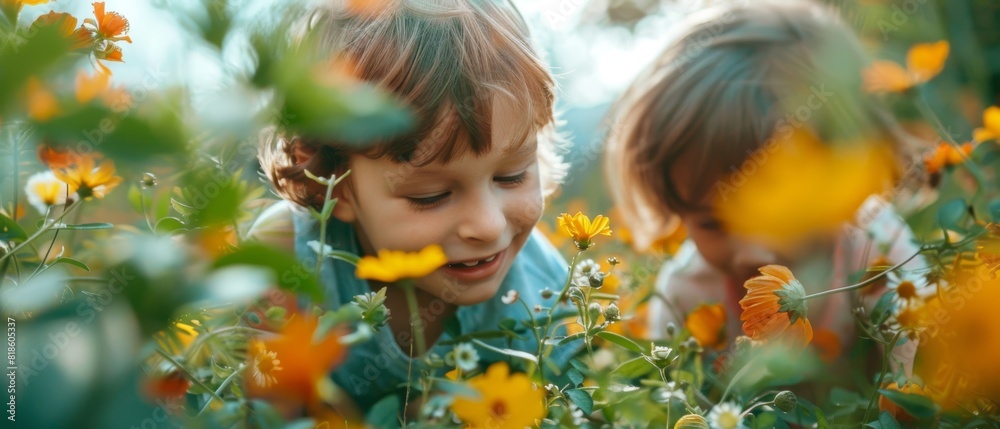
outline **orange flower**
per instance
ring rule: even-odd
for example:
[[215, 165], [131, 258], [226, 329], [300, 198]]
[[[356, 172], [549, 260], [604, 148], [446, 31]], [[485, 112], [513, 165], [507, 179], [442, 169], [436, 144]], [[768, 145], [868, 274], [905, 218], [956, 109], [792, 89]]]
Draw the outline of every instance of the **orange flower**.
[[26, 107], [28, 116], [32, 119], [43, 122], [52, 118], [60, 112], [59, 104], [54, 94], [44, 86], [42, 82], [36, 77], [32, 77], [28, 79], [25, 95]]
[[75, 152], [57, 150], [45, 144], [42, 144], [37, 147], [37, 155], [39, 159], [43, 164], [52, 169], [67, 168], [71, 166], [75, 162], [76, 156]]
[[964, 162], [965, 158], [970, 156], [974, 148], [973, 143], [966, 143], [961, 145], [960, 149], [956, 149], [952, 144], [945, 142], [941, 142], [933, 150], [928, 152], [924, 157], [925, 168], [929, 174], [936, 174], [946, 167], [958, 165]]
[[314, 340], [314, 335], [319, 322], [317, 318], [301, 315], [295, 315], [286, 324], [276, 339], [267, 340], [253, 339], [249, 343], [248, 366], [251, 376], [245, 377], [247, 392], [249, 396], [279, 399], [286, 399], [299, 403], [309, 405], [317, 404], [321, 398], [320, 382], [327, 376], [328, 372], [343, 362], [348, 349], [340, 343], [340, 330], [335, 330], [319, 341]]
[[92, 75], [89, 75], [81, 69], [77, 74], [75, 83], [76, 85], [75, 94], [76, 98], [79, 103], [86, 103], [92, 100], [98, 96], [108, 92], [110, 75], [102, 69], [100, 69]]
[[193, 383], [177, 370], [162, 375], [156, 376], [147, 379], [144, 388], [145, 393], [151, 400], [170, 400], [182, 397]]
[[723, 305], [719, 304], [702, 304], [689, 314], [685, 323], [686, 328], [702, 347], [709, 347], [720, 350], [726, 347], [727, 342], [725, 331], [727, 316]]
[[981, 142], [1000, 139], [1000, 107], [995, 106], [991, 106], [984, 111], [983, 116], [983, 127], [974, 130], [973, 139], [977, 142]]
[[88, 18], [84, 20], [84, 27], [95, 33], [97, 44], [94, 54], [98, 60], [116, 61], [121, 62], [122, 58], [121, 48], [114, 43], [120, 41], [132, 43], [131, 38], [126, 34], [129, 29], [129, 25], [128, 20], [118, 13], [114, 12], [105, 12], [105, 6], [104, 2], [95, 2], [93, 4], [95, 19]]
[[105, 2], [94, 2], [93, 6], [96, 22], [88, 17], [84, 22], [93, 26], [97, 32], [97, 37], [111, 41], [125, 41], [132, 44], [130, 37], [125, 34], [129, 29], [129, 24], [127, 19], [117, 12], [105, 12]]
[[813, 329], [806, 315], [805, 293], [802, 285], [785, 266], [769, 265], [758, 269], [763, 274], [745, 281], [744, 287], [748, 290], [747, 295], [739, 302], [743, 310], [741, 317], [744, 332], [755, 341], [769, 341], [781, 337], [790, 337], [804, 346], [810, 342], [813, 336]]
[[122, 182], [122, 178], [115, 175], [115, 168], [113, 162], [107, 159], [96, 165], [96, 157], [91, 155], [77, 155], [73, 165], [63, 168], [56, 168], [52, 170], [58, 178], [77, 190], [78, 195], [82, 198], [88, 198], [93, 197], [102, 198], [111, 190]]
[[[917, 420], [912, 416], [884, 395], [880, 395], [878, 402], [880, 411], [887, 412], [900, 422], [907, 422]], [[887, 390], [892, 390], [907, 394], [913, 394], [930, 397], [930, 393], [924, 388], [912, 383], [907, 383], [901, 387], [894, 382], [884, 388]]]
[[837, 334], [830, 330], [824, 329], [819, 329], [815, 331], [813, 340], [811, 344], [816, 350], [821, 360], [828, 364], [833, 363], [840, 355], [842, 351], [842, 346], [840, 338]]
[[71, 41], [71, 49], [76, 50], [82, 49], [88, 47], [91, 43], [93, 38], [91, 32], [82, 26], [78, 27], [76, 26], [78, 19], [68, 13], [51, 11], [49, 13], [39, 16], [32, 25], [32, 27], [39, 26], [44, 26], [59, 25], [61, 34]]
[[661, 254], [672, 255], [676, 253], [680, 246], [687, 238], [687, 232], [682, 224], [679, 224], [674, 230], [655, 239], [650, 246], [650, 251]]
[[932, 79], [942, 71], [950, 50], [950, 44], [944, 41], [914, 45], [907, 53], [907, 65], [905, 69], [895, 62], [882, 60], [874, 62], [869, 68], [864, 71], [864, 89], [868, 92], [874, 93], [883, 92], [902, 92]]
[[987, 231], [986, 235], [977, 241], [977, 258], [992, 271], [1000, 270], [1000, 223], [991, 223], [986, 226]]

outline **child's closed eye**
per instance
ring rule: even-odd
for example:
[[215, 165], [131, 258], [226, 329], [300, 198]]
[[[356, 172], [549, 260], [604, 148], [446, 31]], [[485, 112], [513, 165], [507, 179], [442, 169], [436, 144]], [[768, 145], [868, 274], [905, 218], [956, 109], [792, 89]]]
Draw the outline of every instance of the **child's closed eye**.
[[[420, 211], [433, 208], [444, 203], [451, 194], [450, 191], [434, 195], [418, 197], [405, 197], [413, 209]], [[527, 180], [528, 170], [522, 171], [524, 172], [509, 176], [500, 176], [494, 177], [494, 181], [505, 186], [517, 186], [523, 183]]]
[[494, 178], [494, 181], [507, 185], [515, 185], [523, 183], [526, 180], [528, 172], [524, 171], [518, 174], [510, 176], [499, 176]]

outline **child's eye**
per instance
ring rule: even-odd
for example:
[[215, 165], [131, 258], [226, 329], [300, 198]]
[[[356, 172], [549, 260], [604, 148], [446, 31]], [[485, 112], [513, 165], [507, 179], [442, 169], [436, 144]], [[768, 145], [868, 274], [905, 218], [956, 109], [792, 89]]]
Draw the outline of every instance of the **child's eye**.
[[495, 177], [494, 180], [503, 184], [510, 185], [515, 185], [524, 182], [527, 176], [527, 171], [511, 176], [507, 176]]
[[406, 198], [411, 206], [412, 207], [417, 210], [423, 210], [432, 208], [443, 202], [450, 194], [450, 192], [447, 192], [429, 197], [418, 197], [420, 198], [410, 197]]

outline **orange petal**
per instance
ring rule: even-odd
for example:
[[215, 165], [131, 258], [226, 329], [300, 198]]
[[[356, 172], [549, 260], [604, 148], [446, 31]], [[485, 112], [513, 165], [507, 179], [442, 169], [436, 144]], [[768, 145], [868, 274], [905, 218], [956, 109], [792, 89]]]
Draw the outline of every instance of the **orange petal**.
[[33, 119], [39, 121], [46, 121], [57, 115], [60, 111], [58, 102], [54, 94], [46, 88], [40, 80], [36, 77], [32, 77], [28, 80], [26, 92], [26, 104], [28, 116]]
[[78, 72], [76, 79], [76, 88], [75, 92], [76, 98], [79, 103], [86, 103], [92, 100], [107, 90], [110, 76], [100, 70], [90, 76], [82, 70]]
[[863, 87], [865, 91], [870, 93], [891, 92], [901, 92], [906, 90], [913, 86], [913, 82], [908, 72], [901, 66], [895, 62], [887, 61], [876, 61], [863, 72]]
[[914, 45], [909, 51], [907, 57], [907, 65], [909, 70], [913, 75], [917, 83], [926, 82], [939, 74], [943, 69], [951, 47], [947, 41], [940, 41], [933, 43], [927, 43]]

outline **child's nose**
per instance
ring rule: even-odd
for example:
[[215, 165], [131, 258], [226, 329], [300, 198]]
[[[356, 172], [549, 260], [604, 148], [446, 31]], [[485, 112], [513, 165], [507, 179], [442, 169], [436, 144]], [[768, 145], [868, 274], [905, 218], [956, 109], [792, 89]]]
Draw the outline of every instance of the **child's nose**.
[[462, 239], [486, 242], [494, 242], [500, 240], [506, 228], [507, 223], [502, 204], [490, 197], [484, 197], [473, 203], [461, 215], [462, 221], [459, 226], [458, 233]]

